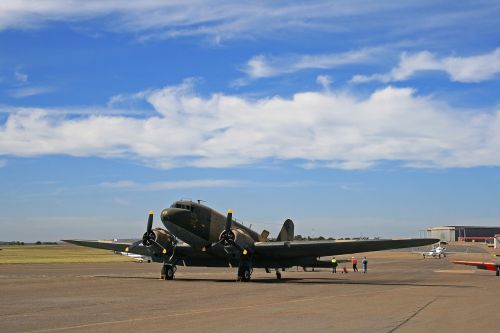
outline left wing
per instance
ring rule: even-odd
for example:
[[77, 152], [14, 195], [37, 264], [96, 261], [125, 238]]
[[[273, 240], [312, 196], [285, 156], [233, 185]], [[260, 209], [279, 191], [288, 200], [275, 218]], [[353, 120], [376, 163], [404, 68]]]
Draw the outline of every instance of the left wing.
[[286, 259], [312, 257], [316, 257], [365, 252], [402, 248], [423, 246], [435, 243], [439, 241], [438, 239], [400, 239], [394, 240], [390, 239], [388, 240], [330, 241], [301, 241], [279, 242], [256, 242], [254, 245], [255, 255], [270, 259]]

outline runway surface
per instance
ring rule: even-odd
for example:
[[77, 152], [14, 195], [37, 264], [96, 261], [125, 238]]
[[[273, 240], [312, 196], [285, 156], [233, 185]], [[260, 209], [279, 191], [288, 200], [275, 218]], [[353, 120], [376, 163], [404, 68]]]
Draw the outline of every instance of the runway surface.
[[174, 281], [158, 280], [161, 265], [143, 263], [20, 265], [0, 265], [0, 332], [129, 332], [133, 331], [162, 332], [180, 331], [185, 332], [302, 332], [307, 331], [368, 332], [422, 332], [426, 331], [465, 332], [498, 332], [500, 323], [500, 278], [491, 272], [450, 264], [447, 259], [424, 259], [409, 253], [382, 252], [369, 254], [369, 273], [334, 274], [325, 269], [313, 272], [290, 270], [283, 273], [283, 280], [277, 281], [274, 274], [267, 274], [262, 270], [255, 270], [250, 283], [235, 282], [236, 270], [221, 268], [179, 268]]

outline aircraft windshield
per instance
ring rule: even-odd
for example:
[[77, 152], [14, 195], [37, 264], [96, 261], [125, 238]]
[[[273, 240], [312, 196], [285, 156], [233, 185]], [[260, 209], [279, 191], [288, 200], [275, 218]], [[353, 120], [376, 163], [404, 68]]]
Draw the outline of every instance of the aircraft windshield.
[[173, 207], [183, 209], [190, 210], [191, 212], [192, 208], [191, 205], [184, 204], [180, 203], [176, 203], [177, 204], [171, 206], [175, 206]]

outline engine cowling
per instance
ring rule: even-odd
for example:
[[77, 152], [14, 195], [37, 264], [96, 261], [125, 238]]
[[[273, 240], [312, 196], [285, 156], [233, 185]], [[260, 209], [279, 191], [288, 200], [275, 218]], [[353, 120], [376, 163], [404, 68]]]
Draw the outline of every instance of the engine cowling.
[[[237, 229], [231, 229], [227, 238], [231, 239], [238, 245], [242, 248], [247, 249], [251, 247], [253, 245], [254, 241], [244, 230], [235, 228]], [[226, 246], [231, 245], [226, 241], [225, 240], [226, 238], [225, 231], [223, 231], [220, 236], [219, 238], [224, 246]]]
[[143, 236], [143, 245], [149, 247], [156, 245], [155, 242], [157, 243], [167, 250], [171, 249], [175, 246], [176, 240], [174, 236], [168, 231], [164, 229], [160, 228], [153, 228], [150, 233], [146, 232]]

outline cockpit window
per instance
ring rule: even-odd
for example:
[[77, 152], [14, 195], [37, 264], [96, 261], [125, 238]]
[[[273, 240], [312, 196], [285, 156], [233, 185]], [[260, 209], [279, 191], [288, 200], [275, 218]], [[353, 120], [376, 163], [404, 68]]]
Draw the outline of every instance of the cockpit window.
[[185, 205], [177, 203], [176, 205], [175, 203], [175, 208], [178, 208], [192, 211], [192, 206], [188, 205]]

